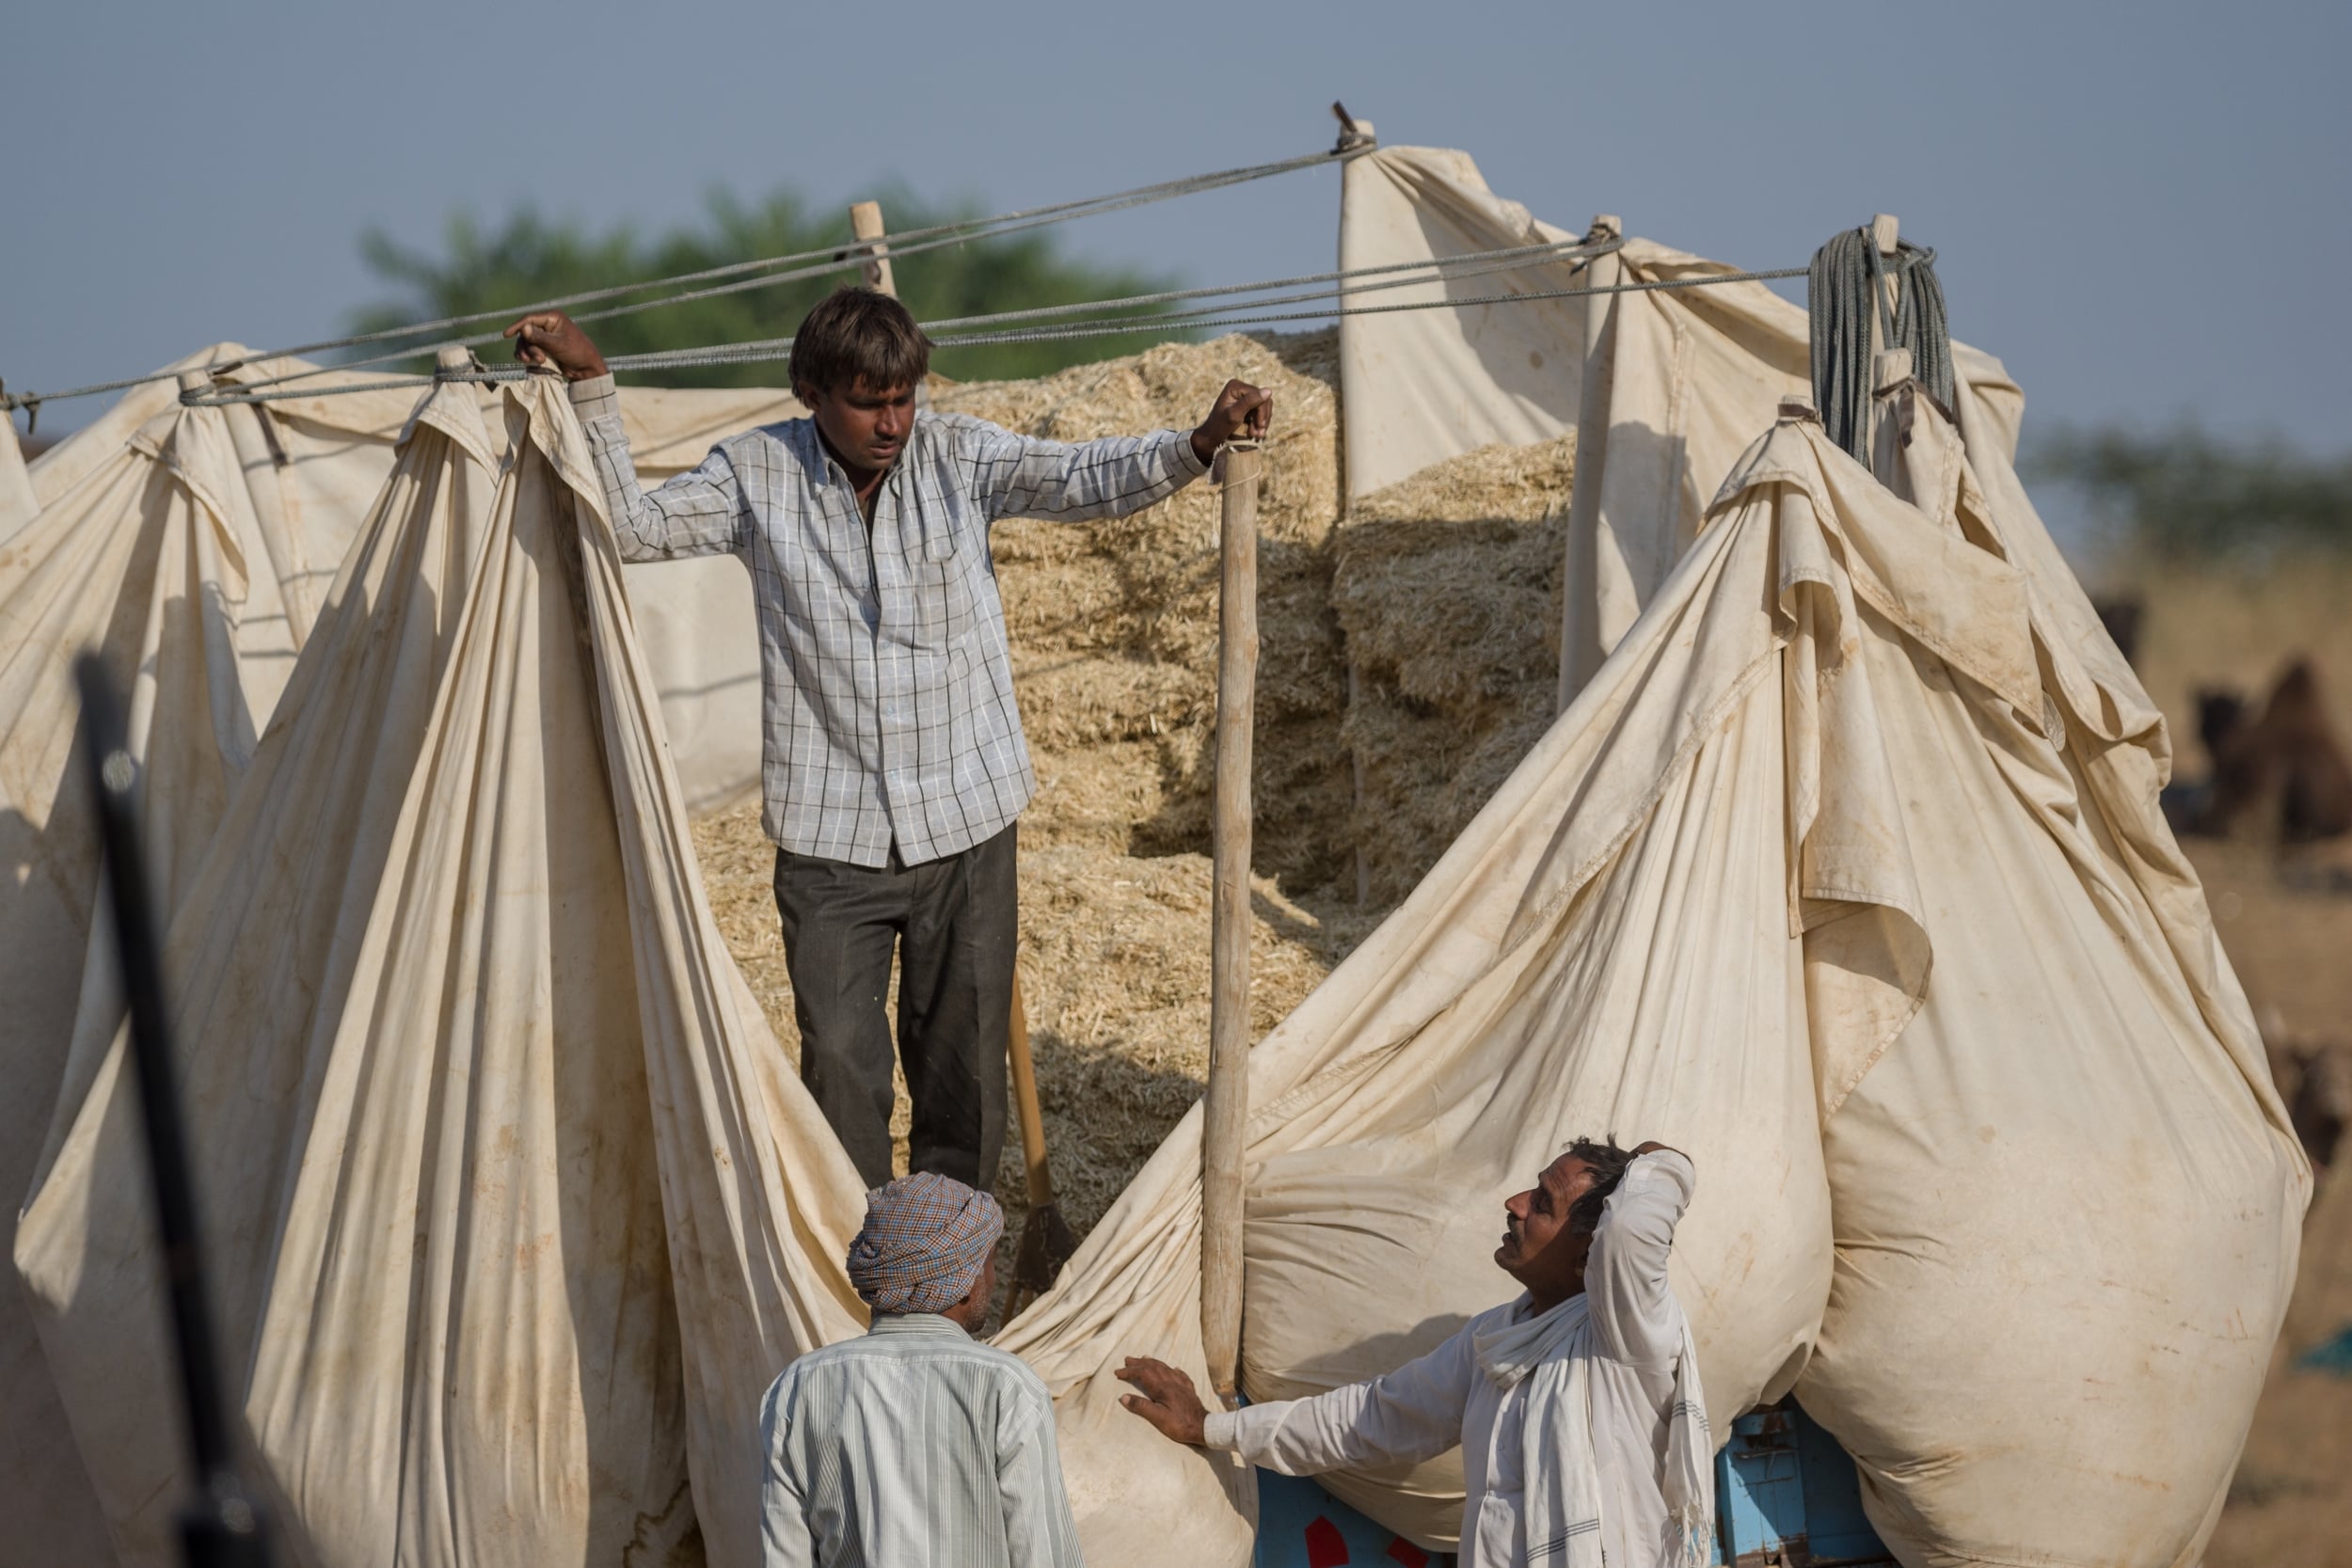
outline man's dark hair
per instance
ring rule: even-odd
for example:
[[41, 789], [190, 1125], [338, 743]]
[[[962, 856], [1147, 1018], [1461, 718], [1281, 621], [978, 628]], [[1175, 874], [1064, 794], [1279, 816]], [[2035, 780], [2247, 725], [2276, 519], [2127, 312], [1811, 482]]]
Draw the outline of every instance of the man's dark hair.
[[1632, 1161], [1632, 1152], [1615, 1145], [1613, 1133], [1598, 1141], [1578, 1136], [1564, 1152], [1584, 1164], [1594, 1174], [1591, 1187], [1572, 1203], [1568, 1212], [1567, 1230], [1570, 1236], [1590, 1236], [1596, 1232], [1609, 1196], [1616, 1190]]
[[796, 333], [789, 359], [789, 375], [795, 386], [806, 385], [822, 393], [848, 389], [862, 382], [874, 393], [917, 385], [926, 374], [932, 344], [899, 300], [863, 287], [843, 287], [811, 309]]

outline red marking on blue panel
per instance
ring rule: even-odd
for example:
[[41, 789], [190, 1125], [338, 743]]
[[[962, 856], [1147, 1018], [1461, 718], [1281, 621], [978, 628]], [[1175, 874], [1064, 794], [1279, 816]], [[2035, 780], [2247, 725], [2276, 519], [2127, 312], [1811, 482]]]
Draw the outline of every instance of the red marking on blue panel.
[[1318, 1516], [1307, 1525], [1303, 1534], [1309, 1568], [1343, 1568], [1351, 1561], [1347, 1546], [1339, 1528], [1327, 1517]]

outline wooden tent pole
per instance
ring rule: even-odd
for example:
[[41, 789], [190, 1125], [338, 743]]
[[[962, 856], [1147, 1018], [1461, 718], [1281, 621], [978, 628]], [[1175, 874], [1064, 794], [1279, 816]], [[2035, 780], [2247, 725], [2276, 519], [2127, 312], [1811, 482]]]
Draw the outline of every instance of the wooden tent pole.
[[1202, 1243], [1201, 1318], [1206, 1364], [1214, 1388], [1230, 1402], [1235, 1393], [1243, 1304], [1244, 1160], [1248, 1112], [1247, 1073], [1249, 1040], [1249, 874], [1252, 832], [1251, 768], [1254, 681], [1258, 653], [1256, 560], [1257, 502], [1263, 455], [1255, 442], [1236, 442], [1223, 451], [1219, 673], [1217, 690], [1213, 840], [1212, 1019], [1202, 1149]]
[[[1883, 370], [1882, 356], [1894, 346], [1885, 341], [1880, 299], [1873, 299], [1868, 312], [1869, 352], [1867, 361], [1871, 382], [1865, 389], [1865, 454], [1876, 454], [1879, 413], [1877, 392]], [[1896, 214], [1874, 214], [1870, 226], [1873, 247], [1883, 257], [1892, 259], [1899, 251], [1899, 221]], [[1900, 278], [1890, 272], [1878, 285], [1886, 311], [1899, 307]]]
[[[1589, 619], [1598, 602], [1597, 534], [1608, 414], [1609, 368], [1603, 362], [1604, 338], [1616, 306], [1614, 294], [1596, 293], [1584, 296], [1583, 356], [1565, 580], [1563, 632], [1555, 709], [1563, 712], [1597, 668], [1607, 650], [1580, 646], [1573, 630], [1580, 614]], [[1592, 259], [1583, 271], [1582, 286], [1608, 289], [1623, 280], [1619, 252], [1613, 251]], [[1597, 214], [1588, 230], [1587, 240], [1615, 239], [1623, 235], [1622, 218], [1613, 214]]]
[[[861, 248], [866, 250], [862, 269], [866, 286], [896, 298], [895, 281], [886, 245], [874, 244]], [[853, 237], [860, 242], [877, 242], [886, 231], [880, 205], [875, 200], [855, 203], [850, 210]]]

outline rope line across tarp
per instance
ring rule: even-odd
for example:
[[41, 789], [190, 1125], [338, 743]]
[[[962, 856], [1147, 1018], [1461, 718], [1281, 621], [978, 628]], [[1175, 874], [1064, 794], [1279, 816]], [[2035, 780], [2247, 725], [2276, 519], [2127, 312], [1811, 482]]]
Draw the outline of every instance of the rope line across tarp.
[[[1368, 142], [1278, 161], [1190, 176], [1116, 193], [886, 234], [875, 238], [568, 294], [532, 304], [487, 310], [287, 346], [246, 356], [243, 363], [425, 337], [458, 327], [724, 277], [732, 281], [583, 314], [577, 319], [594, 320], [857, 268], [883, 248], [895, 258], [1147, 204], [1351, 159], [1374, 150]], [[174, 377], [176, 372], [157, 372], [50, 391], [0, 392], [0, 408], [37, 407], [43, 403], [107, 393]], [[430, 342], [294, 374], [297, 378], [412, 356], [434, 346]], [[496, 333], [466, 340], [466, 347], [498, 341]]]
[[[932, 340], [936, 348], [953, 348], [1150, 333], [1155, 329], [1186, 330], [1325, 320], [1436, 309], [1458, 309], [1605, 294], [1677, 290], [1804, 277], [1808, 268], [1791, 267], [1561, 289], [1269, 313], [1253, 306], [1237, 312], [1200, 312], [1184, 315], [1156, 314], [1104, 322], [942, 336]], [[384, 379], [338, 387], [255, 391], [230, 386], [209, 393], [186, 393], [182, 401], [192, 405], [215, 405], [354, 393], [404, 386], [422, 387], [437, 381], [495, 382], [519, 379], [532, 372], [522, 366], [439, 372], [436, 375]], [[614, 372], [774, 361], [788, 358], [792, 340], [785, 339], [611, 357], [606, 364]], [[1095, 308], [1122, 304], [1112, 300]]]

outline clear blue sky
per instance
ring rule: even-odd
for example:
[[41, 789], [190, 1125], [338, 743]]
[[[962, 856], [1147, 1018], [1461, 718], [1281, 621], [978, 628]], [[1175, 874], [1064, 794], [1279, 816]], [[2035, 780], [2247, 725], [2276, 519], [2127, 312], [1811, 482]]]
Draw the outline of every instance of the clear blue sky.
[[[2161, 424], [2188, 413], [2225, 432], [2278, 434], [2318, 452], [2352, 446], [2352, 327], [2324, 277], [2352, 258], [2352, 6], [2339, 4], [1584, 5], [1294, 4], [1270, 6], [648, 4], [301, 6], [225, 3], [207, 6], [16, 5], [0, 41], [9, 172], [0, 242], [0, 378], [24, 388], [136, 373], [216, 338], [262, 346], [328, 334], [381, 290], [358, 261], [355, 239], [370, 224], [430, 247], [453, 210], [495, 216], [526, 199], [554, 216], [660, 226], [692, 218], [712, 187], [847, 202], [896, 174], [928, 196], [1025, 206], [1325, 146], [1335, 95], [1396, 142], [1467, 148], [1498, 191], [1570, 229], [1608, 210], [1642, 235], [1752, 267], [1800, 264], [1830, 231], [1885, 209], [1938, 251], [1956, 334], [2007, 358], [2037, 420]], [[1170, 266], [1201, 282], [1266, 277], [1329, 264], [1338, 181], [1321, 171], [1060, 230], [1080, 253]], [[88, 404], [51, 409], [43, 428], [81, 422]]]

